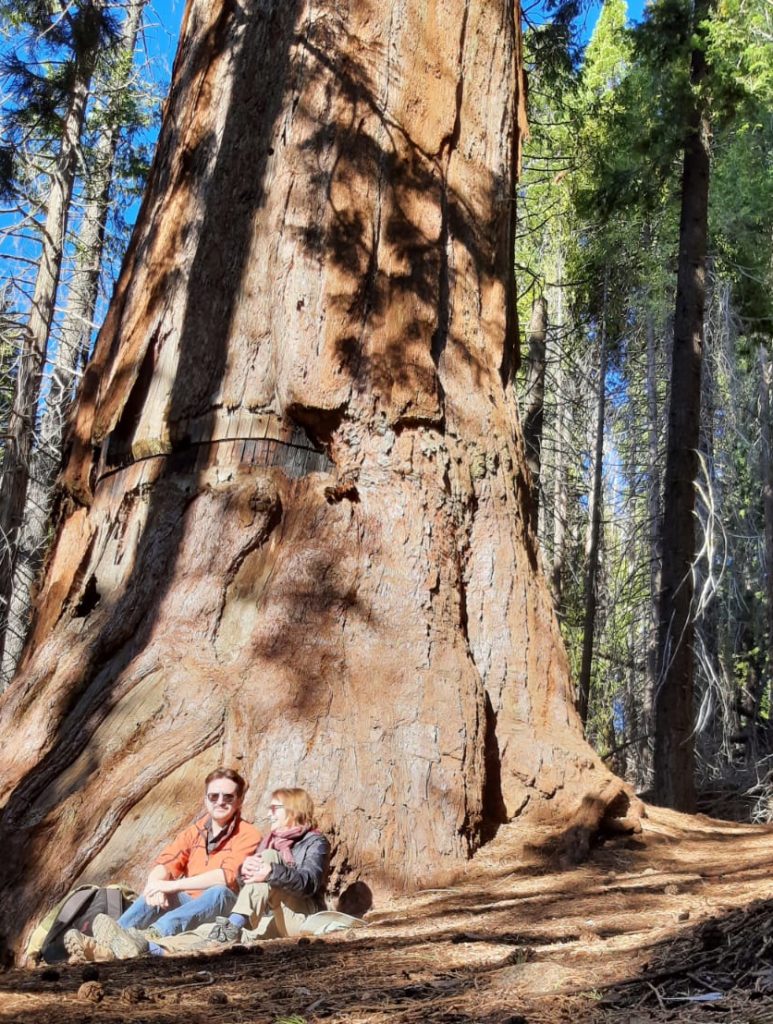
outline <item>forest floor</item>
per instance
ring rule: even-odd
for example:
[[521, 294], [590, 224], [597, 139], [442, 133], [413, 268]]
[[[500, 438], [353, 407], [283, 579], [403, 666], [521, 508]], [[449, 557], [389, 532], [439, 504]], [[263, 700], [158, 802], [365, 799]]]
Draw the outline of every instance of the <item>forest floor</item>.
[[533, 834], [528, 848], [507, 828], [478, 856], [456, 886], [377, 902], [368, 928], [324, 938], [277, 941], [220, 952], [94, 965], [8, 971], [0, 976], [0, 1023], [49, 1024], [128, 1022], [132, 1024], [260, 1024], [320, 1022], [327, 1024], [582, 1024], [644, 1024], [669, 1021], [757, 1024], [773, 1022], [773, 828], [743, 826], [651, 808], [640, 835], [617, 838], [595, 848], [582, 866], [556, 871], [540, 857]]

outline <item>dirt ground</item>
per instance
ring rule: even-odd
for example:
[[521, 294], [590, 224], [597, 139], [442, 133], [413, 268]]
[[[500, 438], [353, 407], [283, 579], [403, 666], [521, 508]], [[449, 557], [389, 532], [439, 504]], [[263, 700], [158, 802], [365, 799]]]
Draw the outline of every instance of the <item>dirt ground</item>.
[[16, 970], [0, 975], [0, 1022], [75, 1024], [90, 1022], [253, 1024], [383, 1024], [524, 1024], [598, 1022], [602, 1024], [721, 1021], [742, 1024], [773, 1022], [773, 829], [730, 824], [651, 808], [641, 835], [606, 841], [579, 867], [555, 871], [534, 848], [548, 836], [529, 836], [533, 845], [525, 848], [517, 831], [506, 829], [476, 859], [456, 886], [399, 899], [377, 901], [366, 929], [317, 939], [283, 940], [211, 954], [142, 959], [109, 964]]

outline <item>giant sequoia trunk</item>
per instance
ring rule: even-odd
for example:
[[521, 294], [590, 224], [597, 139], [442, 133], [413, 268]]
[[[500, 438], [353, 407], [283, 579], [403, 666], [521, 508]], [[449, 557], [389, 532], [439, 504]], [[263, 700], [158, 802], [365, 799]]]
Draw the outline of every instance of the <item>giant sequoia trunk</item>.
[[135, 236], [77, 405], [62, 486], [60, 521], [24, 659], [3, 704], [4, 866], [14, 880], [0, 898], [3, 928], [12, 932], [76, 879], [121, 876], [137, 883], [156, 847], [195, 813], [203, 774], [218, 763], [237, 764], [251, 782], [245, 810], [258, 813], [271, 786], [295, 782], [313, 791], [336, 842], [337, 861], [372, 878], [411, 885], [453, 872], [498, 824], [530, 810], [554, 814], [561, 826], [594, 827], [604, 813], [624, 814], [627, 796], [585, 745], [572, 704], [565, 657], [527, 519], [528, 488], [510, 380], [517, 358], [512, 259], [514, 174], [521, 112], [517, 11], [509, 0], [460, 2], [251, 0], [239, 3], [190, 0], [158, 153]]

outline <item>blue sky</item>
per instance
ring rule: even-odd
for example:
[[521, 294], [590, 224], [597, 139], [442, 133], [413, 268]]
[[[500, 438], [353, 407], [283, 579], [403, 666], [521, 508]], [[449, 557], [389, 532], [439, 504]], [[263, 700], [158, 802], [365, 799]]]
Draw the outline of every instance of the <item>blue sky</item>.
[[144, 45], [149, 61], [159, 69], [152, 72], [153, 77], [157, 80], [165, 78], [168, 82], [176, 49], [180, 26], [185, 5], [185, 0], [151, 0], [146, 17], [146, 26], [144, 34]]
[[[149, 57], [161, 60], [169, 70], [174, 57], [179, 29], [186, 0], [151, 0], [150, 17], [150, 25], [146, 34], [146, 44]], [[601, 6], [601, 2], [593, 2], [588, 5], [586, 13], [582, 16], [580, 30], [585, 40], [589, 38], [598, 16]], [[528, 10], [530, 19], [539, 23], [545, 17], [543, 0], [522, 0], [523, 7]], [[645, 0], [628, 0], [629, 18], [633, 21], [639, 21], [642, 16]]]

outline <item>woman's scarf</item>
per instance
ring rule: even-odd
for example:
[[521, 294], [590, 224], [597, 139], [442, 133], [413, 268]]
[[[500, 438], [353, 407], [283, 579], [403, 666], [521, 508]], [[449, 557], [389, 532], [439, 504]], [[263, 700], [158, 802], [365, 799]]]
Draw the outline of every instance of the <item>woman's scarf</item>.
[[261, 841], [257, 849], [256, 854], [268, 849], [273, 849], [277, 851], [285, 864], [294, 866], [295, 862], [292, 852], [292, 848], [296, 842], [309, 832], [320, 833], [318, 829], [309, 829], [306, 825], [285, 828], [272, 831]]

